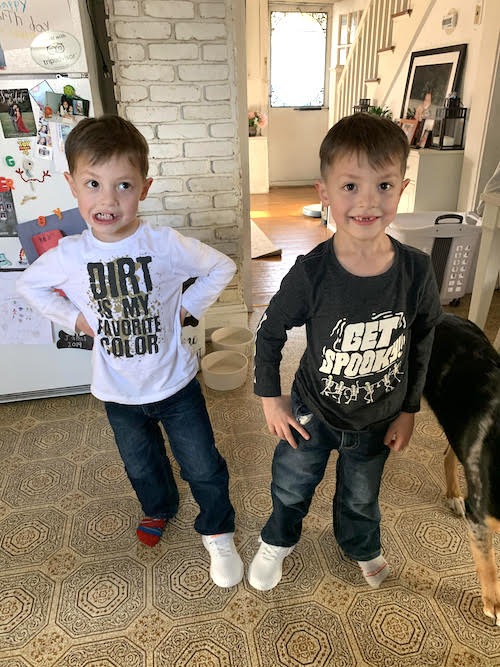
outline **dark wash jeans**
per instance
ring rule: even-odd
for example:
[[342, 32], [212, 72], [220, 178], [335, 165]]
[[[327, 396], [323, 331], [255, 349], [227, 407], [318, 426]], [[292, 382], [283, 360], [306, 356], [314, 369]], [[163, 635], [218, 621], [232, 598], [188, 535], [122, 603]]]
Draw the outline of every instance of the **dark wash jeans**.
[[314, 415], [302, 401], [294, 386], [292, 390], [292, 413], [310, 435], [310, 440], [303, 439], [298, 432], [292, 430], [299, 449], [294, 449], [283, 439], [278, 444], [273, 457], [271, 490], [273, 511], [260, 536], [268, 544], [286, 547], [295, 545], [300, 538], [303, 519], [307, 513], [317, 485], [322, 480], [331, 451], [335, 448], [339, 453], [336, 469], [336, 489], [333, 501], [333, 527], [337, 542], [344, 553], [354, 560], [369, 560], [380, 555], [380, 513], [378, 499], [380, 483], [385, 463], [390, 451], [382, 442], [387, 428], [376, 431], [351, 432], [334, 429]]
[[226, 463], [215, 447], [214, 436], [199, 382], [196, 378], [177, 393], [161, 401], [142, 405], [128, 405], [106, 402], [105, 407], [125, 469], [140, 502], [145, 516], [166, 519], [173, 517], [178, 511], [179, 496], [169, 460], [166, 454], [162, 433], [159, 426], [160, 421], [167, 434], [172, 452], [180, 468], [181, 477], [189, 483], [193, 496], [201, 509], [193, 525], [198, 533], [208, 535], [230, 532], [234, 531], [234, 511], [230, 501], [228, 489], [228, 472]]

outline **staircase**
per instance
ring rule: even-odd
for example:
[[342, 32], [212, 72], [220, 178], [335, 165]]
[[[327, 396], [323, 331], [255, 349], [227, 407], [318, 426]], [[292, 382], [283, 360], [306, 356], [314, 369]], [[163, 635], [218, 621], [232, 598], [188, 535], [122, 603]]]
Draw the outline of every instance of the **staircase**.
[[[353, 43], [350, 49], [345, 66], [337, 69], [337, 80], [331, 88], [335, 93], [330, 105], [330, 126], [346, 115], [350, 115], [360, 98], [370, 98], [373, 104], [383, 107], [387, 106], [395, 108], [390, 96], [392, 87], [411, 52], [417, 36], [436, 0], [370, 0], [364, 11]], [[398, 99], [396, 105], [401, 105], [402, 100]]]

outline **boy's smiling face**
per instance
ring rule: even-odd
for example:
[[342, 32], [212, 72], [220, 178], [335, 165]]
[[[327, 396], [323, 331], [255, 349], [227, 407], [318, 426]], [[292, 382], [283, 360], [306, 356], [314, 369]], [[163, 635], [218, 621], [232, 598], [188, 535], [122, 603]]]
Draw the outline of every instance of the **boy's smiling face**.
[[81, 215], [91, 228], [94, 235], [99, 241], [114, 242], [124, 239], [134, 233], [138, 226], [137, 213], [139, 202], [145, 199], [152, 182], [151, 178], [144, 179], [139, 169], [132, 164], [126, 155], [115, 155], [105, 162], [93, 165], [87, 157], [82, 156], [77, 159], [73, 174], [65, 173], [65, 177], [69, 184], [73, 194], [77, 199]]
[[386, 227], [394, 220], [401, 195], [409, 181], [402, 178], [400, 160], [375, 169], [370, 165], [365, 155], [348, 154], [337, 158], [329, 169], [325, 179], [315, 184], [323, 204], [328, 206], [337, 228], [337, 234], [346, 235], [353, 241], [375, 241], [385, 234]]

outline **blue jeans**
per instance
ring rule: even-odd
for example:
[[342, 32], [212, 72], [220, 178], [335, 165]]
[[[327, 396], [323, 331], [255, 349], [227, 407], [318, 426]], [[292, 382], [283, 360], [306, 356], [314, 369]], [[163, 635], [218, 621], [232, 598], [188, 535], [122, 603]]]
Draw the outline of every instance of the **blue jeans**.
[[181, 478], [189, 483], [193, 496], [201, 509], [194, 523], [195, 531], [207, 535], [230, 532], [234, 531], [234, 510], [230, 501], [228, 487], [228, 472], [225, 460], [220, 455], [215, 446], [213, 433], [200, 385], [196, 378], [185, 387], [173, 395], [159, 402], [140, 405], [128, 405], [106, 402], [105, 407], [125, 469], [140, 502], [145, 516], [166, 519], [173, 517], [178, 511], [179, 496], [169, 460], [166, 454], [163, 437], [159, 425], [160, 421], [167, 434], [172, 452], [180, 467]]
[[271, 490], [273, 511], [260, 536], [266, 543], [277, 546], [288, 547], [296, 544], [300, 538], [303, 519], [307, 513], [317, 485], [322, 480], [331, 451], [338, 450], [336, 489], [333, 501], [333, 527], [337, 542], [344, 553], [354, 560], [369, 560], [380, 555], [380, 515], [378, 496], [383, 469], [390, 450], [383, 442], [386, 428], [375, 431], [350, 432], [334, 429], [314, 415], [304, 404], [294, 387], [292, 391], [292, 413], [310, 435], [310, 440], [303, 439], [297, 431], [291, 429], [299, 448], [294, 450], [284, 439], [278, 443], [273, 457]]

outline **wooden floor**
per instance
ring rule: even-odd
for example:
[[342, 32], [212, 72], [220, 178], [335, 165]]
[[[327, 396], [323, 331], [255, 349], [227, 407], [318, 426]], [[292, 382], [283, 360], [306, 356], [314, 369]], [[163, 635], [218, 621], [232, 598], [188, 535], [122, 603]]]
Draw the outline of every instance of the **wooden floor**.
[[311, 218], [303, 215], [302, 210], [305, 205], [318, 204], [319, 200], [315, 187], [303, 187], [271, 188], [268, 194], [251, 195], [251, 218], [277, 247], [282, 249], [281, 257], [252, 260], [252, 301], [254, 306], [267, 305], [270, 299], [278, 289], [282, 279], [294, 263], [297, 256], [306, 253], [331, 236], [331, 232], [321, 222], [321, 218]]

